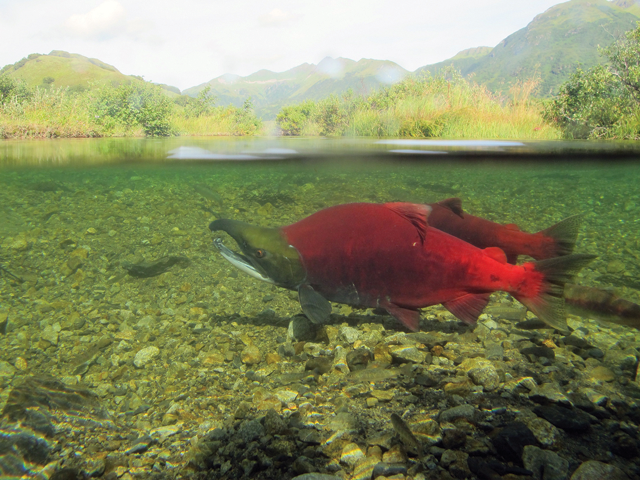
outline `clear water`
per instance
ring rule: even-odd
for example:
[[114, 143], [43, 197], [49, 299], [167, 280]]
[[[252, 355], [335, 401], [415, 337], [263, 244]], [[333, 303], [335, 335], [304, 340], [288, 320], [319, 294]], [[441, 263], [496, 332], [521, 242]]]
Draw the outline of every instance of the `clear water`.
[[[615, 291], [630, 302], [640, 303], [640, 168], [638, 144], [475, 142], [390, 142], [295, 139], [177, 139], [159, 140], [122, 139], [0, 143], [0, 321], [7, 321], [0, 343], [2, 399], [6, 402], [14, 386], [30, 375], [49, 375], [71, 388], [85, 386], [98, 394], [104, 408], [120, 422], [121, 438], [135, 437], [148, 430], [176, 426], [178, 433], [159, 442], [127, 467], [150, 475], [154, 468], [177, 473], [186, 463], [182, 457], [209, 431], [227, 425], [242, 400], [251, 404], [245, 419], [260, 418], [268, 405], [285, 417], [298, 414], [306, 426], [316, 422], [321, 430], [331, 432], [326, 422], [346, 406], [370, 416], [367, 436], [390, 427], [389, 413], [407, 411], [433, 417], [448, 404], [440, 386], [438, 400], [419, 395], [413, 404], [400, 401], [413, 390], [395, 377], [333, 385], [333, 390], [321, 379], [308, 384], [301, 375], [292, 386], [282, 379], [289, 374], [304, 374], [305, 359], [315, 354], [300, 349], [293, 358], [282, 356], [290, 317], [301, 312], [296, 295], [238, 272], [215, 251], [207, 225], [216, 218], [231, 218], [263, 226], [284, 226], [329, 206], [351, 202], [432, 202], [459, 196], [466, 212], [501, 223], [512, 223], [534, 233], [578, 212], [584, 216], [576, 251], [599, 257], [580, 273], [576, 283]], [[628, 422], [637, 442], [637, 423], [610, 402], [622, 397], [628, 411], [633, 411], [636, 362], [592, 357], [583, 360], [564, 352], [552, 364], [509, 358], [500, 381], [527, 375], [568, 388], [586, 387], [606, 397], [605, 406], [616, 421]], [[570, 325], [595, 348], [635, 356], [640, 345], [635, 329], [597, 322], [589, 317], [572, 317]], [[386, 337], [398, 330], [374, 312], [334, 304], [335, 330], [348, 323], [365, 336], [383, 325]], [[142, 279], [129, 275], [123, 266], [169, 256], [187, 257], [188, 265], [175, 265], [160, 275]], [[614, 436], [606, 437], [604, 428], [592, 432], [613, 455], [606, 460], [632, 473], [633, 456], [616, 453]], [[354, 383], [366, 390], [379, 388], [395, 392], [395, 400], [366, 410], [367, 393], [353, 394]], [[423, 318], [445, 322], [458, 322], [438, 306], [423, 311]], [[93, 455], [62, 450], [47, 460], [77, 458], [82, 466]], [[614, 372], [615, 381], [589, 378], [589, 370], [601, 365]], [[136, 353], [153, 346], [158, 349], [148, 364], [135, 366]], [[243, 353], [253, 344], [262, 355], [260, 363], [245, 362]], [[340, 464], [341, 450], [326, 449], [323, 465]], [[572, 447], [555, 446], [560, 456], [573, 456], [581, 439], [572, 438]], [[273, 400], [273, 391], [296, 390], [297, 400]], [[509, 299], [498, 293], [489, 307], [514, 306]], [[496, 333], [494, 340], [512, 349], [514, 340]], [[333, 358], [335, 343], [329, 339], [319, 346]], [[514, 411], [521, 407], [497, 397], [496, 403]], [[560, 342], [551, 330], [542, 330], [543, 340]], [[123, 452], [132, 443], [120, 440], [114, 451]], [[457, 362], [441, 360], [454, 376]], [[34, 472], [43, 467], [25, 461], [24, 468]], [[281, 469], [283, 478], [292, 478], [290, 465]], [[338, 469], [348, 476], [355, 473], [343, 463]], [[573, 370], [575, 385], [562, 377]], [[471, 404], [477, 388], [463, 398]], [[412, 368], [426, 372], [434, 363]], [[110, 451], [102, 443], [98, 455]], [[482, 341], [473, 356], [485, 350]], [[224, 244], [237, 248], [227, 236]], [[105, 426], [106, 437], [116, 435]], [[348, 437], [362, 444], [364, 437]], [[477, 430], [467, 435], [483, 438]], [[594, 438], [585, 436], [585, 448]], [[373, 351], [375, 344], [360, 343]], [[343, 341], [349, 351], [357, 348]]]

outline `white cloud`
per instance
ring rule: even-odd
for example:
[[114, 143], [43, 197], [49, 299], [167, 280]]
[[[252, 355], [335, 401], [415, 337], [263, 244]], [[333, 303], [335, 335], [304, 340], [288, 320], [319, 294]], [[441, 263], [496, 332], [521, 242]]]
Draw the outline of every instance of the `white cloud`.
[[88, 12], [80, 14], [74, 14], [69, 17], [64, 24], [66, 31], [71, 35], [87, 39], [104, 40], [115, 37], [127, 30], [126, 12], [121, 3], [116, 0], [106, 0]]
[[276, 27], [281, 26], [299, 17], [300, 16], [282, 10], [277, 7], [266, 14], [262, 15], [258, 18], [259, 24], [266, 27]]

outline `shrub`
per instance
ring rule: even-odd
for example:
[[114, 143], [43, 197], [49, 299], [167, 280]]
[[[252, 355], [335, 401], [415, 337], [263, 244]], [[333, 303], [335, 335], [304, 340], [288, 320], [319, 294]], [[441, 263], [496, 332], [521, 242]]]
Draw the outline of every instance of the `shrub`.
[[586, 71], [579, 69], [561, 87], [555, 98], [546, 104], [544, 114], [547, 120], [559, 126], [567, 138], [613, 138], [636, 139], [640, 138], [640, 21], [636, 29], [628, 32], [611, 46], [600, 51], [609, 61], [608, 65], [598, 65]]
[[136, 125], [141, 126], [147, 136], [167, 136], [173, 134], [170, 119], [172, 111], [172, 103], [159, 87], [146, 83], [136, 82], [115, 87], [109, 86], [99, 87], [94, 94], [94, 98], [92, 107], [98, 123], [110, 130], [119, 124], [129, 127]]

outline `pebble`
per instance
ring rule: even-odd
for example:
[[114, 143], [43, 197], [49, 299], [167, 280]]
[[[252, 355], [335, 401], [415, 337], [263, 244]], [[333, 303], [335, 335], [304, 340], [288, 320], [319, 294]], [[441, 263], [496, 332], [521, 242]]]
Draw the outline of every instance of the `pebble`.
[[578, 409], [572, 408], [566, 408], [556, 405], [537, 406], [533, 411], [535, 414], [545, 419], [555, 426], [569, 432], [584, 432], [589, 430], [591, 423], [589, 415]]
[[532, 431], [522, 422], [515, 422], [508, 425], [495, 434], [491, 440], [498, 454], [506, 460], [513, 462], [520, 463], [524, 448], [528, 445], [536, 445], [537, 441]]
[[590, 376], [593, 380], [605, 382], [611, 382], [615, 380], [616, 376], [613, 371], [606, 367], [602, 366], [598, 366], [590, 370]]
[[365, 457], [365, 455], [361, 449], [357, 444], [353, 443], [349, 443], [343, 447], [340, 459], [341, 463], [348, 465], [352, 467], [356, 465], [359, 461]]
[[318, 326], [310, 321], [305, 315], [296, 315], [290, 320], [287, 332], [287, 337], [291, 342], [302, 341], [311, 341], [315, 340], [318, 330]]
[[526, 421], [526, 424], [541, 445], [547, 447], [551, 447], [555, 445], [557, 440], [559, 437], [559, 431], [556, 427], [546, 420], [537, 416]]
[[566, 480], [568, 476], [569, 461], [561, 457], [556, 453], [549, 450], [544, 450], [538, 447], [531, 445], [526, 445], [524, 449], [522, 460], [525, 468], [533, 472], [533, 480]]
[[414, 346], [395, 345], [390, 347], [390, 353], [393, 358], [394, 359], [401, 362], [419, 363], [423, 363], [426, 357], [425, 353], [420, 351]]
[[443, 411], [439, 415], [437, 420], [441, 423], [451, 423], [460, 418], [463, 418], [472, 423], [477, 413], [476, 408], [472, 405], [458, 405], [460, 406], [453, 407]]
[[476, 358], [467, 358], [460, 364], [460, 368], [462, 368], [476, 385], [482, 385], [485, 391], [492, 392], [500, 385], [500, 379], [496, 369], [491, 361], [478, 357]]
[[14, 376], [16, 372], [16, 368], [12, 365], [9, 363], [5, 361], [0, 361], [0, 378], [5, 377], [12, 377]]
[[260, 350], [257, 346], [253, 345], [248, 345], [242, 350], [241, 355], [241, 359], [244, 364], [251, 365], [259, 364], [262, 360], [262, 354]]
[[328, 474], [314, 473], [306, 473], [292, 478], [292, 480], [342, 480], [344, 478]]
[[582, 463], [572, 475], [570, 480], [629, 480], [629, 477], [621, 470], [618, 467], [597, 461], [593, 460], [589, 460]]
[[49, 325], [45, 326], [41, 335], [41, 338], [55, 346], [58, 344], [59, 333], [61, 329], [60, 324], [56, 322], [54, 325]]
[[340, 335], [347, 343], [352, 344], [361, 338], [361, 333], [358, 329], [351, 327], [345, 326], [341, 327], [339, 331]]
[[138, 351], [135, 356], [133, 361], [134, 365], [138, 368], [143, 368], [156, 357], [159, 355], [160, 351], [158, 347], [154, 346], [149, 346]]

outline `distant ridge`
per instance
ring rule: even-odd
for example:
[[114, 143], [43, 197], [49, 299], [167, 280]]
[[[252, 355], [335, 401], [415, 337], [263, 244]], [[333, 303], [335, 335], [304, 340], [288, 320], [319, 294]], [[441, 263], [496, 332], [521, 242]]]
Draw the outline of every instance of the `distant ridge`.
[[[145, 81], [142, 77], [126, 75], [122, 74], [117, 68], [98, 59], [86, 57], [82, 55], [61, 50], [53, 50], [47, 55], [34, 53], [13, 64], [6, 65], [0, 70], [0, 74], [6, 74], [15, 78], [24, 80], [29, 86], [41, 86], [70, 87], [76, 89], [85, 89], [90, 82], [118, 85], [135, 81]], [[161, 85], [165, 90], [179, 95], [180, 91], [175, 87]]]
[[251, 97], [257, 112], [264, 118], [272, 118], [284, 105], [298, 103], [308, 99], [317, 100], [333, 94], [341, 94], [351, 89], [358, 94], [367, 94], [383, 85], [395, 83], [410, 73], [394, 62], [382, 60], [364, 59], [357, 61], [344, 58], [336, 58], [326, 57], [316, 65], [305, 63], [284, 72], [274, 72], [267, 70], [261, 70], [245, 77], [227, 74], [215, 78], [205, 83], [184, 90], [184, 94], [195, 96], [205, 87], [210, 85], [212, 94], [216, 95], [218, 104], [225, 105], [229, 103], [240, 107], [246, 98]]
[[436, 73], [446, 66], [452, 65], [466, 76], [472, 74], [477, 82], [485, 84], [493, 91], [503, 91], [516, 82], [536, 76], [540, 78], [539, 94], [545, 96], [556, 93], [560, 84], [567, 80], [579, 65], [588, 68], [604, 61], [598, 54], [598, 46], [607, 46], [625, 32], [634, 28], [640, 19], [640, 0], [572, 0], [554, 6], [535, 17], [529, 25], [507, 37], [489, 51], [480, 46], [476, 54], [461, 56], [466, 50], [448, 60], [420, 68], [415, 73]]

